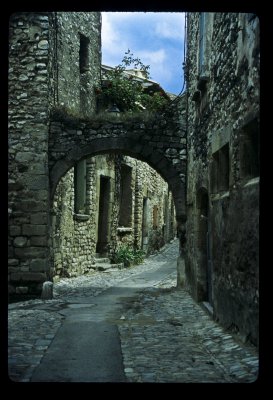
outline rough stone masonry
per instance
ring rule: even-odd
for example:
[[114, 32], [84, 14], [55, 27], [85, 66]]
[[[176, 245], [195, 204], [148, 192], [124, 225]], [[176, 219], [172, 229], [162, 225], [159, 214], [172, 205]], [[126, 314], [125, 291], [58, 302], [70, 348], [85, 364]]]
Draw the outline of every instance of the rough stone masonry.
[[[186, 144], [184, 114], [178, 109], [184, 106], [184, 100], [177, 102], [163, 115], [155, 115], [151, 120], [144, 123], [130, 121], [101, 123], [92, 119], [96, 111], [96, 96], [95, 89], [100, 81], [101, 55], [101, 16], [99, 12], [79, 13], [54, 12], [38, 13], [14, 13], [10, 19], [9, 56], [9, 240], [9, 296], [31, 295], [40, 296], [43, 282], [53, 279], [53, 253], [50, 213], [55, 189], [62, 176], [83, 157], [114, 151], [137, 157], [156, 169], [168, 183], [173, 194], [177, 218], [180, 224], [185, 222], [185, 196], [184, 191], [186, 164], [185, 156]], [[58, 120], [55, 111], [61, 106], [85, 118], [76, 121], [73, 127], [62, 119]]]

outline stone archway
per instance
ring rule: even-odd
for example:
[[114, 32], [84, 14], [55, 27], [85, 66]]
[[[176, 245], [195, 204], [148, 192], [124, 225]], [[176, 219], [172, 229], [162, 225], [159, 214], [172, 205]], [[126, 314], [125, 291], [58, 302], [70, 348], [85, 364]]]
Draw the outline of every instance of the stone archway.
[[[149, 145], [144, 146], [136, 140], [131, 138], [93, 138], [87, 145], [80, 147], [73, 147], [62, 159], [57, 161], [53, 167], [50, 174], [51, 190], [51, 198], [53, 200], [56, 187], [63, 176], [75, 165], [81, 160], [93, 158], [98, 155], [102, 155], [112, 153], [126, 155], [144, 161], [150, 165], [155, 171], [159, 173], [168, 184], [171, 192], [176, 188], [180, 189], [175, 192], [174, 203], [177, 201], [176, 210], [184, 203], [183, 194], [183, 185], [178, 186], [181, 178], [169, 159]], [[108, 254], [108, 243], [112, 253], [113, 242], [105, 239], [109, 236], [106, 231], [108, 224], [107, 216], [108, 214], [106, 205], [107, 201], [107, 191], [105, 186], [105, 191], [99, 195], [100, 200], [99, 207], [99, 219], [96, 227], [94, 231], [98, 230], [98, 241], [96, 247], [96, 254]], [[180, 223], [184, 221], [182, 212], [177, 219]], [[100, 190], [104, 187], [103, 183], [106, 178], [102, 181], [102, 175], [100, 178]], [[68, 265], [69, 263], [65, 258], [65, 264]], [[100, 227], [103, 227], [104, 231], [102, 233]], [[58, 248], [58, 254], [62, 252]], [[104, 200], [102, 205], [101, 199]], [[182, 206], [180, 209], [183, 212]]]
[[177, 231], [180, 242], [181, 256], [185, 245], [185, 224], [186, 220], [185, 199], [186, 153], [186, 136], [185, 126], [179, 122], [174, 124], [174, 114], [168, 117], [160, 116], [147, 121], [141, 120], [116, 120], [92, 121], [61, 121], [55, 120], [51, 122], [49, 140], [49, 178], [51, 202], [53, 201], [54, 192], [59, 181], [66, 173], [71, 168], [81, 160], [96, 155], [113, 153], [127, 155], [145, 162], [163, 177], [168, 184], [173, 198], [175, 209]]
[[[168, 184], [174, 200], [178, 228], [183, 227], [186, 219], [185, 204], [186, 150], [186, 129], [174, 112], [170, 112], [171, 118], [163, 114], [147, 121], [139, 120], [91, 120], [85, 121], [73, 119], [52, 119], [45, 129], [46, 150], [44, 150], [44, 168], [37, 167], [24, 183], [29, 190], [30, 198], [17, 201], [15, 206], [14, 219], [19, 214], [21, 226], [15, 227], [11, 234], [15, 237], [11, 251], [11, 257], [16, 256], [10, 260], [10, 282], [11, 290], [18, 292], [22, 286], [25, 293], [37, 296], [41, 292], [43, 282], [52, 279], [52, 267], [51, 224], [51, 204], [57, 184], [67, 171], [79, 161], [88, 157], [108, 153], [118, 153], [130, 156], [146, 162], [159, 173]], [[13, 272], [13, 265], [27, 265], [29, 271]], [[180, 242], [184, 241], [180, 238]]]
[[182, 224], [185, 220], [185, 191], [183, 182], [180, 176], [181, 171], [177, 170], [169, 159], [151, 145], [149, 144], [142, 144], [138, 139], [126, 138], [109, 137], [105, 138], [95, 138], [89, 141], [89, 143], [81, 147], [74, 147], [62, 158], [55, 163], [50, 172], [50, 197], [53, 198], [56, 187], [59, 181], [72, 166], [85, 157], [114, 152], [128, 155], [146, 162], [160, 174], [169, 185], [173, 195], [176, 211], [177, 222]]

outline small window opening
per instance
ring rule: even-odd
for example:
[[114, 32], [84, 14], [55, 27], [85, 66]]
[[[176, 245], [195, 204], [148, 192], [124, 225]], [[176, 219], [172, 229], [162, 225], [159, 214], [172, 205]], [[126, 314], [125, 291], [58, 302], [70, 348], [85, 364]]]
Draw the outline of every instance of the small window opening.
[[213, 154], [212, 159], [210, 178], [211, 188], [211, 193], [213, 194], [223, 192], [229, 190], [229, 145], [228, 143], [219, 150]]
[[80, 36], [80, 42], [79, 59], [80, 74], [84, 73], [89, 70], [89, 39], [83, 35], [81, 33]]
[[74, 168], [74, 191], [75, 195], [74, 206], [74, 210], [76, 214], [86, 214], [86, 160], [82, 160], [78, 162]]
[[259, 132], [259, 128], [258, 119], [256, 118], [243, 127], [240, 137], [240, 164], [241, 178], [250, 179], [260, 176], [260, 155]]

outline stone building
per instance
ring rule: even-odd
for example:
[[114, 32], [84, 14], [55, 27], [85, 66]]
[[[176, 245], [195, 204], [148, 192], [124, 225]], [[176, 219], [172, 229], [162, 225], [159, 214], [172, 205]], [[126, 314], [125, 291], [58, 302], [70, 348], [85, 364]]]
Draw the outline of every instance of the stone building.
[[101, 46], [100, 40], [101, 22], [100, 13], [71, 13], [61, 12], [39, 13], [14, 13], [10, 18], [9, 49], [9, 199], [9, 294], [40, 294], [43, 282], [53, 277], [52, 265], [47, 261], [51, 258], [50, 233], [50, 201], [48, 159], [48, 145], [51, 108], [57, 105], [64, 105], [85, 115], [91, 115], [95, 110], [96, 104], [93, 90], [100, 80]]
[[186, 284], [195, 299], [204, 302], [213, 312], [214, 316], [221, 324], [238, 332], [245, 338], [256, 344], [258, 343], [258, 312], [259, 296], [258, 275], [259, 253], [259, 21], [256, 15], [243, 13], [188, 13], [187, 18], [188, 23], [187, 62], [186, 68], [188, 91], [187, 197], [186, 204], [187, 209]]
[[[8, 242], [9, 254], [9, 298], [21, 296], [40, 296], [43, 282], [53, 279], [54, 274], [74, 276], [87, 270], [96, 252], [112, 251], [122, 243], [129, 243], [150, 253], [175, 235], [174, 214], [178, 225], [185, 221], [185, 149], [186, 145], [184, 115], [180, 116], [178, 102], [184, 110], [184, 102], [178, 101], [168, 112], [147, 121], [134, 119], [127, 121], [110, 120], [100, 121], [93, 118], [97, 110], [96, 90], [101, 82], [101, 16], [99, 12], [40, 12], [12, 14], [10, 19], [9, 52], [9, 230]], [[131, 200], [125, 208], [117, 199], [120, 192], [122, 201]], [[69, 110], [64, 118], [62, 110]], [[103, 224], [105, 231], [99, 230]], [[149, 166], [141, 162], [148, 162]]]
[[130, 157], [116, 154], [100, 155], [82, 160], [61, 179], [55, 191], [52, 213], [53, 217], [54, 276], [74, 276], [90, 272], [95, 267], [95, 257], [107, 255], [111, 259], [120, 246], [127, 246], [131, 249], [142, 249], [146, 254], [150, 254], [159, 249], [176, 236], [175, 212], [172, 197], [167, 184], [148, 164]]

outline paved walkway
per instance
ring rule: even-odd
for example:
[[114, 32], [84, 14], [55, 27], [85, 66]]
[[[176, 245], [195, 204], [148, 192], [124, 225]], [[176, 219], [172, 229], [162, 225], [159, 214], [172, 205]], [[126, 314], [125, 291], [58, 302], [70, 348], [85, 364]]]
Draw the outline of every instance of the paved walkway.
[[[256, 379], [258, 371], [258, 358], [255, 348], [241, 344], [236, 338], [228, 334], [206, 314], [200, 305], [196, 304], [185, 290], [176, 289], [176, 261], [178, 250], [178, 244], [176, 240], [170, 245], [166, 246], [159, 254], [146, 260], [144, 264], [122, 271], [95, 272], [91, 275], [62, 280], [54, 285], [54, 300], [32, 300], [9, 305], [9, 375], [12, 380], [22, 382], [32, 381], [50, 353], [57, 341], [56, 337], [58, 333], [71, 316], [75, 317], [80, 310], [88, 312], [92, 321], [97, 317], [95, 303], [110, 296], [112, 291], [116, 292], [124, 290], [124, 295], [119, 294], [118, 308], [109, 313], [109, 301], [107, 312], [107, 319], [112, 321], [112, 326], [117, 326], [120, 337], [125, 380], [133, 382], [251, 382]], [[100, 319], [106, 318], [104, 314], [100, 312]]]

